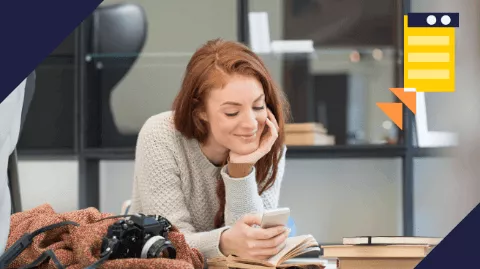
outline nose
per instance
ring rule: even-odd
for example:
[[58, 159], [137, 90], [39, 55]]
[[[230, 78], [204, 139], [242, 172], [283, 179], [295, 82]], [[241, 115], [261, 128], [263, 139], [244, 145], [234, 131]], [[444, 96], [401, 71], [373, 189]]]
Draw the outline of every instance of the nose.
[[250, 113], [246, 113], [242, 119], [241, 123], [241, 127], [247, 131], [250, 132], [256, 131], [258, 124], [255, 113], [252, 111], [248, 112]]

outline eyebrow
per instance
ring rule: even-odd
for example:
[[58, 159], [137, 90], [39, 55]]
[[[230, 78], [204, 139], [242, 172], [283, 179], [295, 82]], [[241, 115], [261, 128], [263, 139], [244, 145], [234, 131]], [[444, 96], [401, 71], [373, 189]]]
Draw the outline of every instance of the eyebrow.
[[[226, 103], [225, 101], [222, 105], [221, 103], [221, 106], [226, 105], [230, 105], [241, 106], [241, 104], [236, 102], [228, 101]], [[254, 102], [255, 102], [259, 101], [263, 96], [264, 98], [264, 94], [261, 94], [259, 97], [254, 100]]]

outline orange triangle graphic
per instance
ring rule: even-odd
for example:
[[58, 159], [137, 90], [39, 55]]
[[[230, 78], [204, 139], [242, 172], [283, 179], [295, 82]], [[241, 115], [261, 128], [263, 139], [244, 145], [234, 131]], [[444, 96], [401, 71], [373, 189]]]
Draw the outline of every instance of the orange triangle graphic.
[[415, 115], [416, 113], [416, 92], [405, 92], [403, 88], [389, 88]]
[[402, 131], [403, 129], [403, 122], [402, 107], [402, 103], [383, 103], [379, 102], [381, 103], [377, 103], [377, 105]]

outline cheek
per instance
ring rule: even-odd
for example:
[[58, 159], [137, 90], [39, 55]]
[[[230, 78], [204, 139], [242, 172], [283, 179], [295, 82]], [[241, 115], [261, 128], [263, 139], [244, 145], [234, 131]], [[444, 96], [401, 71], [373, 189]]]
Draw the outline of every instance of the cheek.
[[223, 140], [227, 139], [229, 134], [230, 134], [234, 131], [235, 127], [234, 121], [226, 119], [222, 119], [221, 117], [217, 117], [215, 120], [210, 123], [211, 130], [212, 134], [216, 140], [220, 142]]

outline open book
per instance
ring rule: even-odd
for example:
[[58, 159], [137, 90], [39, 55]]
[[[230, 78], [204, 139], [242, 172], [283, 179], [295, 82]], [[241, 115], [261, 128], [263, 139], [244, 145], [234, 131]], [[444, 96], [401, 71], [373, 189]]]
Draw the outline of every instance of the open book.
[[285, 246], [279, 253], [266, 260], [255, 260], [240, 258], [235, 256], [221, 257], [210, 259], [207, 261], [209, 269], [224, 269], [228, 268], [255, 269], [262, 269], [287, 268], [291, 267], [309, 269], [323, 269], [324, 267], [323, 263], [316, 259], [295, 259], [295, 257], [311, 252], [318, 252], [320, 255], [320, 247], [312, 235], [303, 235], [302, 236], [298, 236], [287, 238]]

